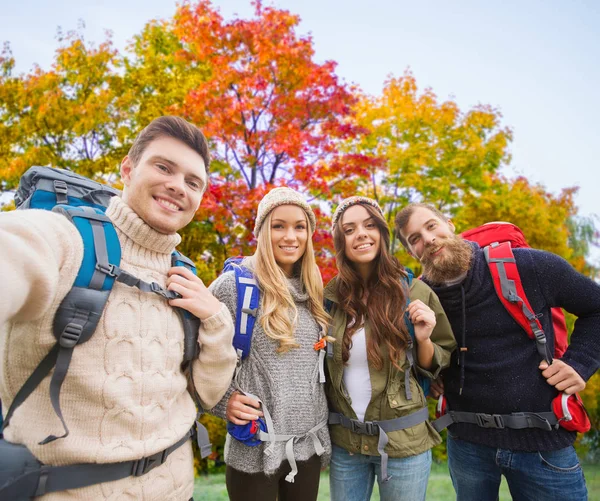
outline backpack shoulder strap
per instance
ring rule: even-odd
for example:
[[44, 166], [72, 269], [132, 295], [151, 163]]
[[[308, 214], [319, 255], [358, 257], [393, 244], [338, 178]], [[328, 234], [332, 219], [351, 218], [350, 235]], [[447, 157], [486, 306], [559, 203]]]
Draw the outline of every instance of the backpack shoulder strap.
[[[414, 325], [410, 319], [408, 312], [408, 310], [405, 310], [404, 320], [411, 339], [411, 344], [406, 352], [407, 359], [416, 376], [417, 380], [422, 388], [425, 396], [429, 395], [430, 380], [422, 376], [416, 369], [414, 359], [413, 348], [415, 345], [415, 334]], [[406, 309], [410, 303], [410, 290], [414, 277], [413, 271], [409, 269], [405, 269], [407, 275], [405, 280], [407, 284]], [[405, 383], [406, 395], [408, 399], [412, 398], [408, 376], [410, 371], [405, 371]]]
[[[197, 357], [199, 352], [198, 337], [198, 332], [200, 325], [200, 320], [189, 312], [181, 308], [176, 308], [176, 310], [182, 320], [184, 331], [184, 363], [192, 360]], [[175, 249], [171, 256], [171, 262], [173, 267], [180, 266], [184, 267], [196, 275], [196, 268], [194, 263], [187, 257]]]
[[[197, 413], [194, 431], [195, 438], [202, 458], [206, 457], [212, 452], [212, 448], [207, 430], [199, 420], [200, 416], [205, 412], [199, 395], [195, 387], [193, 376], [193, 365], [192, 361], [198, 356], [200, 350], [198, 342], [198, 334], [201, 320], [189, 312], [181, 308], [175, 308], [182, 321], [184, 333], [184, 356], [182, 365], [182, 369], [189, 368], [189, 378], [192, 384], [190, 392], [197, 408]], [[184, 267], [196, 275], [196, 268], [194, 262], [176, 249], [171, 256], [171, 262], [172, 266], [180, 266]]]
[[489, 267], [495, 289], [500, 300], [507, 311], [520, 326], [524, 329], [528, 336], [536, 341], [537, 350], [541, 357], [550, 364], [552, 359], [544, 331], [525, 294], [510, 242], [494, 243], [484, 248], [484, 254]]
[[[324, 298], [323, 303], [323, 307], [327, 314], [333, 317], [332, 313], [336, 304], [330, 299]], [[327, 342], [326, 347], [326, 357], [330, 359], [334, 358], [334, 346], [331, 342]], [[330, 323], [328, 335], [333, 337], [333, 329], [334, 327], [333, 322]]]
[[235, 276], [237, 299], [235, 332], [233, 341], [233, 345], [240, 359], [246, 358], [250, 351], [252, 335], [260, 302], [260, 291], [256, 280], [251, 270], [244, 266], [240, 265], [235, 265], [233, 269]]
[[64, 434], [60, 436], [49, 435], [39, 444], [45, 444], [67, 436], [69, 432], [60, 408], [60, 391], [69, 367], [74, 347], [89, 340], [96, 328], [114, 284], [114, 277], [105, 271], [112, 266], [119, 266], [121, 258], [121, 248], [116, 232], [112, 223], [102, 210], [89, 207], [75, 207], [59, 205], [52, 210], [63, 214], [72, 221], [82, 237], [84, 249], [83, 259], [73, 286], [58, 307], [53, 324], [53, 332], [57, 342], [17, 393], [7, 413], [3, 428], [7, 426], [14, 412], [37, 387], [46, 376], [55, 368], [50, 384], [50, 397], [52, 405], [64, 428]]

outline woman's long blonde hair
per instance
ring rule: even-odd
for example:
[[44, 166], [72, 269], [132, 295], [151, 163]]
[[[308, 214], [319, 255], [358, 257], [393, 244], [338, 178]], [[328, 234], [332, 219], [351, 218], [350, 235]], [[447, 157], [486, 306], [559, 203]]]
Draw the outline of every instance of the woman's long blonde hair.
[[[296, 306], [289, 290], [286, 275], [277, 263], [273, 252], [271, 240], [271, 212], [265, 220], [258, 235], [256, 251], [253, 256], [246, 258], [243, 264], [253, 271], [261, 291], [261, 309], [260, 323], [267, 336], [279, 342], [277, 352], [282, 353], [299, 346], [295, 340], [294, 333], [297, 324], [298, 314]], [[300, 275], [301, 281], [308, 295], [308, 308], [321, 328], [326, 334], [330, 318], [323, 308], [323, 282], [315, 259], [311, 233], [307, 239], [306, 249], [301, 259], [296, 263], [295, 268], [300, 267]], [[310, 228], [308, 217], [305, 224]]]

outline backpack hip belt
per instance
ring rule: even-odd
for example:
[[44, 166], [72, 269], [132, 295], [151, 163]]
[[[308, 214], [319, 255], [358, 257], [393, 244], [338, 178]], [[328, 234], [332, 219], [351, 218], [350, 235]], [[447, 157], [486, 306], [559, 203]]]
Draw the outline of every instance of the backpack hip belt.
[[331, 426], [336, 424], [348, 429], [355, 433], [371, 436], [378, 436], [378, 445], [377, 449], [381, 457], [381, 466], [382, 478], [384, 482], [388, 481], [391, 477], [387, 471], [388, 455], [384, 449], [389, 440], [387, 433], [400, 430], [407, 429], [422, 423], [428, 421], [429, 415], [428, 408], [424, 407], [408, 415], [389, 420], [373, 421], [361, 421], [349, 418], [340, 413], [330, 412], [328, 422]]
[[[6, 461], [17, 455], [23, 460], [20, 464], [9, 464], [0, 469], [0, 501], [24, 501], [53, 492], [86, 487], [100, 483], [115, 481], [131, 476], [139, 477], [165, 463], [170, 454], [186, 443], [193, 435], [193, 428], [176, 443], [169, 447], [150, 456], [135, 460], [116, 463], [96, 464], [79, 464], [63, 466], [50, 466], [40, 463], [24, 446], [10, 443], [4, 440], [0, 441], [0, 450]], [[4, 463], [0, 458], [0, 464]]]
[[309, 436], [312, 440], [316, 454], [320, 457], [325, 451], [323, 445], [318, 437], [317, 432], [328, 425], [328, 420], [326, 419], [320, 422], [305, 433], [301, 434], [279, 434], [275, 433], [273, 422], [270, 413], [264, 404], [257, 396], [244, 392], [244, 394], [260, 402], [264, 416], [264, 422], [266, 431], [259, 429], [256, 435], [259, 441], [268, 443], [264, 450], [264, 454], [268, 456], [273, 453], [276, 442], [286, 442], [285, 449], [286, 457], [291, 467], [291, 471], [285, 478], [286, 482], [293, 483], [298, 470], [294, 452], [294, 443]]
[[536, 428], [544, 430], [550, 431], [559, 424], [559, 420], [553, 412], [523, 412], [508, 414], [495, 414], [477, 413], [457, 411], [446, 411], [448, 412], [431, 423], [435, 430], [440, 432], [451, 424], [458, 423], [465, 423], [474, 424], [482, 428], [505, 429], [503, 428], [516, 429]]

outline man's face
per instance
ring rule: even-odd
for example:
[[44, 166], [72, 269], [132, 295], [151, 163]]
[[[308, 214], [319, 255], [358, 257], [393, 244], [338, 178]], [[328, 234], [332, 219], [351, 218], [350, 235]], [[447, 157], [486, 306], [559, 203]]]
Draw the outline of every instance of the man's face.
[[172, 137], [159, 137], [150, 143], [144, 151], [137, 165], [133, 165], [130, 157], [125, 157], [121, 165], [121, 176], [124, 184], [123, 199], [147, 224], [160, 233], [169, 234], [176, 233], [190, 222], [198, 209], [207, 184], [207, 175], [205, 163], [200, 155], [184, 143]]
[[449, 252], [446, 246], [447, 241], [452, 239], [457, 238], [454, 233], [455, 228], [452, 222], [441, 220], [432, 212], [428, 209], [421, 207], [417, 207], [410, 217], [405, 227], [400, 232], [407, 242], [409, 252], [420, 261], [424, 259], [434, 262]]
[[448, 282], [460, 276], [468, 271], [470, 265], [472, 250], [470, 245], [454, 233], [455, 228], [452, 222], [441, 219], [427, 208], [417, 207], [410, 217], [405, 227], [401, 232], [402, 236], [407, 241], [409, 252], [420, 261], [423, 267], [423, 275], [432, 282], [440, 284]]

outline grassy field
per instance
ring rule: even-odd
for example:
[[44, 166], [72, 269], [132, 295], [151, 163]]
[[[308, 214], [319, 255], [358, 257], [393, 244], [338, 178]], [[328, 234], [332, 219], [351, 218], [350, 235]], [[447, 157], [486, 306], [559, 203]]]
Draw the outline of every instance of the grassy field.
[[[454, 493], [448, 473], [447, 464], [434, 464], [432, 470], [428, 486], [427, 495], [427, 501], [450, 501], [455, 499]], [[197, 501], [228, 501], [224, 473], [197, 478], [193, 498]], [[600, 500], [600, 464], [585, 464], [584, 469], [590, 500]], [[318, 501], [329, 501], [329, 487], [328, 472], [322, 472]], [[510, 501], [511, 497], [505, 481], [503, 479], [500, 494], [500, 501]], [[376, 484], [371, 501], [379, 499], [377, 486]]]

